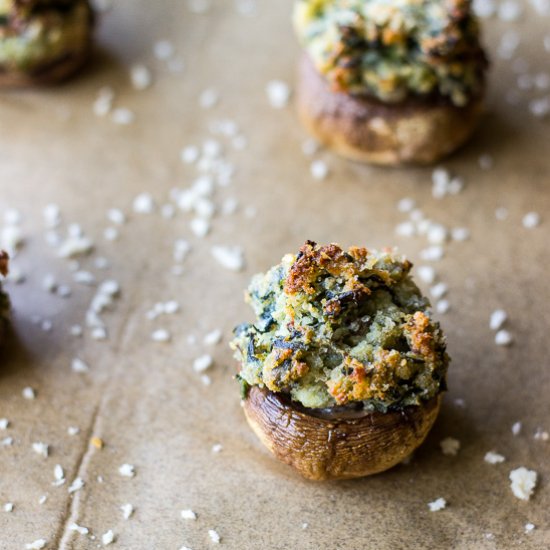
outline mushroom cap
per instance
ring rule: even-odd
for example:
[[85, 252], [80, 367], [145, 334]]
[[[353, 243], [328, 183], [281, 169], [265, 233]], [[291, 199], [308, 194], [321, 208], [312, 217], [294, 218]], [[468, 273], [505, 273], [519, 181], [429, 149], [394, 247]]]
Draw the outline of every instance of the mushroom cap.
[[[47, 86], [63, 82], [76, 73], [84, 66], [91, 56], [92, 52], [92, 36], [95, 23], [95, 16], [91, 6], [89, 0], [76, 0], [78, 1], [65, 2], [74, 9], [82, 9], [85, 20], [76, 22], [75, 25], [84, 26], [82, 36], [61, 51], [58, 57], [36, 66], [31, 70], [23, 70], [7, 66], [0, 66], [0, 88], [23, 88], [37, 86]], [[52, 6], [48, 9], [56, 10], [56, 6]], [[31, 16], [29, 21], [33, 21]]]
[[384, 471], [399, 463], [414, 451], [424, 440], [435, 421], [440, 408], [441, 394], [417, 406], [409, 406], [399, 411], [377, 412], [342, 410], [338, 408], [319, 410], [305, 408], [293, 402], [285, 395], [272, 392], [264, 388], [252, 386], [244, 402], [244, 410], [248, 423], [264, 445], [281, 461], [293, 467], [304, 477], [314, 480], [347, 479], [366, 476]]
[[442, 97], [410, 98], [398, 103], [384, 103], [374, 98], [354, 96], [344, 93], [334, 92], [324, 77], [318, 73], [308, 55], [304, 54], [299, 66], [297, 97], [298, 114], [304, 126], [318, 141], [345, 158], [361, 162], [383, 165], [417, 164], [422, 165], [432, 164], [456, 150], [468, 140], [476, 128], [483, 111], [483, 95], [473, 98], [463, 107], [457, 107]]

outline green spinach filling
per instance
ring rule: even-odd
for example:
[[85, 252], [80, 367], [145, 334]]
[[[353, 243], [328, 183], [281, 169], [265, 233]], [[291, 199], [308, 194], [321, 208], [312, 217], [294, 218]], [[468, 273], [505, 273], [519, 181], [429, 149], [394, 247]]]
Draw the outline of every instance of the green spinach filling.
[[286, 255], [280, 264], [252, 279], [246, 298], [256, 314], [256, 322], [238, 325], [231, 345], [242, 367], [238, 375], [243, 393], [249, 385], [265, 387], [272, 391], [285, 393], [305, 407], [320, 408], [361, 403], [365, 408], [384, 411], [418, 404], [433, 397], [444, 389], [448, 358], [445, 352], [445, 341], [438, 324], [430, 319], [427, 309], [429, 305], [410, 277], [411, 264], [389, 252], [368, 251], [363, 248], [352, 248], [346, 252], [336, 245], [320, 246], [308, 241], [297, 255]]

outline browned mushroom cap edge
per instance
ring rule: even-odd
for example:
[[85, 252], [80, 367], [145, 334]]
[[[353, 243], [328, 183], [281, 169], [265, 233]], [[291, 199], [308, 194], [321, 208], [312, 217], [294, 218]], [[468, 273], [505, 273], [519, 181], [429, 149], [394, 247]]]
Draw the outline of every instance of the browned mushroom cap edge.
[[314, 480], [347, 479], [366, 476], [384, 471], [399, 463], [413, 452], [424, 440], [435, 421], [440, 408], [441, 396], [437, 396], [419, 406], [409, 406], [400, 411], [380, 412], [366, 412], [350, 417], [329, 417], [310, 413], [279, 394], [255, 386], [250, 388], [244, 403], [244, 410], [248, 423], [264, 445], [280, 460], [296, 469], [302, 476]]
[[352, 160], [381, 165], [432, 164], [456, 150], [467, 141], [475, 130], [483, 110], [483, 97], [476, 97], [463, 107], [457, 107], [441, 96], [426, 98], [411, 98], [399, 103], [387, 104], [373, 98], [357, 97], [332, 91], [327, 81], [318, 73], [308, 55], [304, 53], [298, 70], [297, 105], [298, 113], [303, 125], [319, 142], [333, 149], [337, 154]]

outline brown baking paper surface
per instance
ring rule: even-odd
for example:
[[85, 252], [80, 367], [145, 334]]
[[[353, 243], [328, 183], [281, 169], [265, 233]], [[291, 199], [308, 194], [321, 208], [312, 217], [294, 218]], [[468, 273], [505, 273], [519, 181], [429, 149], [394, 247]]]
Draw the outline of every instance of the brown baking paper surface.
[[[119, 0], [98, 24], [96, 61], [79, 78], [58, 88], [1, 93], [0, 102], [0, 209], [19, 208], [26, 242], [12, 264], [26, 274], [26, 283], [5, 285], [13, 300], [13, 327], [0, 369], [0, 415], [11, 422], [0, 437], [14, 437], [12, 446], [0, 446], [0, 503], [14, 502], [13, 512], [0, 511], [0, 549], [18, 549], [41, 537], [48, 541], [47, 548], [90, 549], [101, 546], [101, 535], [111, 528], [117, 537], [112, 548], [133, 549], [210, 548], [209, 528], [217, 531], [227, 549], [448, 549], [541, 549], [550, 546], [549, 443], [532, 438], [536, 428], [550, 429], [548, 226], [550, 222], [550, 125], [530, 115], [527, 102], [548, 92], [519, 92], [519, 104], [513, 106], [506, 97], [517, 81], [510, 61], [499, 59], [497, 50], [504, 31], [516, 30], [522, 38], [518, 56], [528, 61], [531, 73], [548, 70], [550, 55], [542, 46], [550, 19], [539, 16], [527, 2], [519, 22], [485, 20], [486, 40], [493, 60], [486, 118], [471, 144], [442, 164], [466, 183], [461, 194], [436, 201], [431, 195], [431, 168], [381, 169], [345, 162], [323, 150], [315, 156], [326, 161], [331, 173], [325, 181], [315, 181], [300, 146], [306, 137], [291, 105], [278, 111], [270, 106], [264, 90], [270, 79], [281, 79], [293, 85], [298, 49], [289, 22], [290, 2], [258, 1], [255, 16], [239, 15], [233, 2], [218, 0], [206, 14], [192, 14], [184, 1], [151, 2]], [[233, 373], [237, 369], [227, 345], [234, 325], [253, 318], [241, 297], [251, 275], [266, 269], [307, 240], [378, 247], [397, 244], [417, 266], [427, 239], [397, 237], [394, 226], [407, 218], [395, 206], [400, 198], [413, 197], [428, 218], [451, 227], [469, 227], [471, 240], [445, 244], [446, 257], [433, 265], [448, 286], [451, 311], [439, 317], [448, 336], [450, 356], [449, 390], [435, 428], [409, 464], [364, 480], [323, 483], [306, 482], [263, 449], [245, 422]], [[235, 120], [249, 145], [236, 151], [226, 137], [219, 138], [236, 170], [232, 185], [214, 191], [218, 208], [228, 196], [240, 200], [236, 214], [214, 216], [211, 233], [201, 240], [188, 229], [191, 215], [178, 211], [172, 220], [158, 214], [172, 187], [188, 187], [197, 171], [179, 161], [180, 148], [210, 139], [209, 123], [223, 119]], [[69, 335], [70, 326], [82, 322], [95, 289], [73, 283], [69, 263], [46, 244], [42, 210], [49, 202], [60, 205], [65, 227], [77, 221], [96, 243], [96, 251], [79, 262], [101, 279], [119, 280], [122, 292], [112, 311], [104, 314], [110, 337], [104, 342]], [[116, 90], [115, 106], [132, 109], [136, 120], [126, 127], [93, 115], [92, 105], [102, 85]], [[522, 465], [539, 472], [539, 482], [529, 503], [516, 499], [509, 488], [508, 472]], [[246, 270], [237, 274], [218, 265], [209, 253], [212, 245], [241, 245], [246, 257]], [[509, 348], [497, 347], [487, 321], [495, 308], [505, 308], [515, 342]], [[175, 74], [151, 54], [154, 42], [169, 39], [185, 69]], [[136, 92], [129, 83], [128, 66], [143, 61], [155, 74], [152, 88]], [[107, 209], [120, 207], [129, 217], [115, 242], [103, 239]], [[180, 277], [171, 273], [173, 242], [181, 237], [193, 245]], [[178, 300], [182, 310], [151, 322], [145, 315], [157, 301]], [[43, 290], [43, 279], [50, 272], [73, 289], [71, 298], [61, 298]], [[192, 369], [193, 360], [206, 352], [215, 358], [208, 387]], [[152, 194], [158, 206], [153, 214], [134, 214], [131, 201], [144, 190]], [[199, 94], [208, 87], [219, 91], [219, 104], [207, 110], [198, 107]], [[438, 442], [449, 435], [461, 441], [458, 456], [443, 456]], [[541, 226], [528, 231], [521, 224], [522, 216], [533, 209], [542, 215]], [[212, 348], [202, 344], [203, 335], [219, 327], [224, 341]], [[161, 327], [172, 332], [171, 343], [151, 342], [150, 334]], [[490, 449], [503, 453], [507, 462], [491, 466], [482, 459]], [[71, 372], [71, 360], [78, 356], [91, 367], [87, 374]], [[63, 466], [67, 483], [53, 487], [55, 464]], [[37, 440], [51, 445], [48, 459], [30, 448]], [[493, 156], [494, 168], [482, 171], [477, 159], [484, 153]], [[433, 514], [427, 504], [443, 496], [448, 508]], [[136, 467], [133, 479], [121, 476], [117, 470], [125, 462]], [[132, 518], [124, 520], [119, 507], [128, 502], [136, 508]], [[93, 267], [98, 255], [110, 259], [111, 267], [103, 271]], [[85, 487], [69, 496], [67, 488], [78, 475]], [[35, 401], [21, 397], [25, 386], [36, 389]], [[72, 522], [90, 529], [87, 536], [70, 530]], [[494, 218], [497, 207], [509, 209], [506, 221]], [[193, 509], [196, 521], [180, 518], [181, 509]], [[54, 328], [45, 333], [37, 318], [51, 320]], [[523, 432], [514, 438], [510, 426], [521, 420]], [[92, 435], [105, 441], [101, 450], [88, 443]], [[67, 435], [68, 426], [80, 427], [79, 435]], [[525, 535], [527, 521], [537, 528]]]

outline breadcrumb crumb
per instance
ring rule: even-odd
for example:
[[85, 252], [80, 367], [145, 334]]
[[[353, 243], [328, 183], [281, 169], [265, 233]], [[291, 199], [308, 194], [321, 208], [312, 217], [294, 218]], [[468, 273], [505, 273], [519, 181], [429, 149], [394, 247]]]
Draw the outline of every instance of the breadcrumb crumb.
[[460, 448], [460, 441], [456, 439], [451, 437], [447, 437], [440, 442], [440, 446], [443, 454], [450, 456], [456, 456]]
[[528, 501], [532, 495], [536, 486], [537, 480], [537, 473], [524, 467], [520, 467], [510, 472], [509, 478], [511, 482], [511, 489], [514, 495], [519, 499]]
[[442, 510], [446, 508], [447, 504], [446, 500], [441, 497], [432, 502], [428, 503], [429, 511], [434, 512]]

